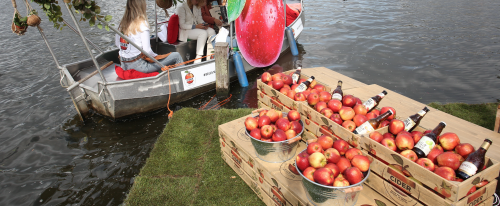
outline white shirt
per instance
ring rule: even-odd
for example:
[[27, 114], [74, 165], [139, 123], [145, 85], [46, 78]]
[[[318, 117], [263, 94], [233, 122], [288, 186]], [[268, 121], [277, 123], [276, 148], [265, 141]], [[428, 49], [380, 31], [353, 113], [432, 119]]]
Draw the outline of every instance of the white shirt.
[[[136, 44], [153, 57], [157, 57], [157, 54], [152, 51], [150, 43], [150, 34], [148, 25], [146, 21], [144, 23], [140, 25], [140, 31], [133, 35], [127, 35], [127, 37], [133, 41]], [[126, 58], [130, 58], [138, 56], [142, 52], [136, 48], [131, 44], [126, 41], [126, 40], [122, 38], [117, 34], [115, 36], [115, 45], [120, 49], [119, 54], [121, 57]]]

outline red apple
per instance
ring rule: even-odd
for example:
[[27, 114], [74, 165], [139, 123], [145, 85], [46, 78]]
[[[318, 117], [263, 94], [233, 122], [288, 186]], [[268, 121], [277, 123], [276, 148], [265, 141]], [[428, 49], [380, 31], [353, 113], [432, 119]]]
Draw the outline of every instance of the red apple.
[[328, 136], [324, 135], [321, 136], [317, 138], [317, 144], [318, 142], [321, 146], [323, 150], [328, 150], [326, 149], [332, 148], [334, 142], [332, 138]]
[[362, 153], [359, 149], [355, 148], [351, 148], [347, 150], [345, 154], [345, 156], [348, 160], [352, 161], [353, 157], [357, 155], [362, 155]]
[[291, 86], [291, 90], [295, 90], [299, 85], [300, 84], [295, 84]]
[[263, 110], [259, 112], [259, 117], [261, 117], [267, 114], [268, 110]]
[[456, 154], [452, 152], [444, 152], [436, 157], [437, 162], [439, 167], [443, 167], [444, 166], [452, 168], [453, 170], [457, 170], [458, 169], [460, 165], [460, 161]]
[[377, 117], [378, 115], [372, 112], [370, 112], [365, 115], [368, 119], [372, 119]]
[[288, 97], [293, 100], [295, 99], [295, 94], [296, 94], [295, 90], [291, 89], [287, 92], [287, 97]]
[[282, 78], [283, 74], [281, 73], [277, 73], [273, 75], [272, 76], [272, 81], [279, 81], [277, 80], [282, 81]]
[[342, 124], [342, 126], [351, 132], [353, 132], [356, 128], [356, 124], [352, 121], [351, 120], [346, 120], [348, 121], [344, 121]]
[[284, 84], [282, 80], [275, 80], [277, 81], [273, 81], [273, 88], [277, 90], [280, 90], [283, 86]]
[[319, 143], [315, 142], [312, 143], [311, 143], [307, 146], [307, 150], [306, 150], [309, 155], [310, 153], [310, 155], [317, 152], [322, 153], [323, 151], [322, 147]]
[[407, 149], [409, 150], [405, 150], [400, 153], [403, 157], [405, 157], [414, 162], [418, 159], [418, 157], [414, 151]]
[[294, 121], [293, 121], [289, 124], [291, 125], [290, 128], [291, 129], [295, 131], [297, 135], [298, 134], [301, 132], [302, 132], [303, 128], [299, 121], [300, 120], [296, 120]]
[[315, 93], [312, 93], [307, 96], [307, 101], [309, 105], [313, 106], [315, 105], [320, 101], [319, 96], [319, 95]]
[[455, 151], [456, 153], [461, 155], [463, 158], [467, 158], [469, 154], [475, 151], [474, 147], [471, 144], [467, 143], [461, 143], [455, 147]]
[[273, 81], [269, 81], [268, 83], [267, 81], [267, 85], [271, 87], [273, 87], [272, 83], [273, 85]]
[[258, 127], [262, 128], [265, 125], [269, 125], [271, 124], [271, 120], [269, 116], [265, 115], [260, 117], [259, 118], [258, 123]]
[[389, 130], [392, 134], [396, 135], [400, 132], [404, 130], [404, 124], [401, 120], [395, 119], [394, 119], [390, 121], [389, 126]]
[[369, 136], [370, 138], [377, 142], [380, 142], [383, 138], [383, 136], [377, 131], [372, 132]]
[[247, 130], [250, 131], [257, 128], [259, 126], [258, 123], [257, 119], [256, 119], [252, 117], [248, 117], [246, 118], [244, 123]]
[[317, 112], [321, 112], [322, 109], [327, 108], [327, 104], [325, 102], [319, 101], [315, 106], [315, 108]]
[[335, 187], [345, 187], [350, 185], [348, 181], [348, 180], [345, 179], [342, 174], [339, 174], [335, 179], [333, 185]]
[[261, 129], [257, 128], [253, 129], [250, 131], [250, 136], [251, 136], [256, 139], [258, 140], [262, 139], [261, 134]]
[[338, 176], [340, 173], [340, 168], [335, 164], [331, 163], [327, 163], [324, 168], [327, 168], [331, 170], [334, 176], [334, 178]]
[[439, 167], [434, 170], [434, 174], [435, 173], [440, 176], [447, 180], [454, 181], [456, 176], [455, 172], [452, 168], [444, 166], [443, 167]]
[[382, 139], [380, 143], [386, 147], [393, 151], [396, 151], [397, 147], [396, 148], [395, 140], [392, 138], [386, 138]]
[[261, 129], [261, 135], [262, 139], [270, 139], [273, 135], [274, 132], [272, 127], [269, 125], [264, 125]]
[[388, 133], [383, 134], [383, 138], [390, 138], [394, 140], [395, 140], [395, 136], [392, 134], [388, 132]]
[[351, 185], [356, 184], [362, 181], [364, 177], [364, 176], [360, 170], [356, 167], [349, 167], [351, 168], [347, 168], [343, 173], [345, 177], [349, 182]]
[[409, 150], [413, 149], [415, 143], [414, 142], [412, 137], [411, 136], [404, 133], [400, 133], [396, 136], [395, 140], [396, 146], [401, 150]]
[[435, 148], [439, 149], [440, 151], [444, 152], [444, 149], [439, 145], [435, 145]]
[[272, 137], [272, 139], [275, 143], [276, 142], [287, 140], [287, 136], [285, 132], [283, 130], [279, 129], [277, 129], [274, 133]]
[[285, 132], [287, 140], [289, 140], [297, 136], [297, 134], [294, 130], [290, 129]]
[[376, 114], [378, 116], [381, 114], [380, 111], [374, 108], [375, 109], [373, 109], [369, 112]]
[[307, 168], [310, 167], [309, 160], [310, 159], [308, 159], [310, 155], [305, 151], [304, 151], [300, 153], [299, 153], [296, 158], [296, 164], [298, 168], [302, 171], [303, 171]]
[[290, 89], [286, 87], [282, 87], [279, 91], [281, 91], [279, 92], [285, 95], [288, 96], [288, 91], [289, 93]]
[[299, 92], [295, 94], [294, 99], [296, 101], [306, 101], [306, 98], [302, 92]]
[[364, 103], [360, 100], [362, 99], [356, 98], [356, 105], [361, 104], [362, 104]]
[[419, 131], [412, 131], [411, 134], [415, 144], [420, 140], [423, 135], [423, 133]]
[[303, 82], [307, 81], [307, 79], [299, 79], [297, 83], [299, 85]]
[[454, 133], [448, 132], [441, 135], [440, 136], [438, 141], [445, 151], [446, 150], [454, 150], [455, 147], [460, 144], [460, 140], [458, 136]]
[[382, 128], [389, 125], [390, 121], [386, 120], [384, 120], [381, 124], [380, 122], [379, 128]]
[[334, 179], [335, 178], [333, 173], [331, 169], [327, 168], [320, 168], [316, 170], [313, 175], [315, 181], [320, 184], [327, 185], [333, 185]]
[[342, 102], [338, 100], [334, 99], [333, 99], [329, 101], [328, 101], [327, 105], [329, 109], [330, 108], [333, 112], [339, 112], [342, 107]]
[[369, 170], [370, 166], [370, 161], [368, 157], [361, 155], [357, 155], [353, 157], [351, 161], [352, 166], [357, 167], [361, 172], [365, 172]]
[[[358, 127], [365, 122], [369, 120], [366, 116], [360, 114], [356, 114], [353, 119], [353, 120], [356, 125], [356, 127]], [[357, 106], [356, 104], [355, 108]], [[362, 107], [364, 106], [362, 105], [361, 105]]]
[[418, 164], [427, 169], [431, 171], [434, 171], [435, 170], [435, 166], [433, 162], [430, 159], [426, 158], [420, 158], [415, 162]]
[[347, 120], [352, 120], [355, 115], [355, 113], [353, 109], [349, 107], [342, 107], [340, 111], [339, 110], [340, 117], [341, 115], [342, 120], [346, 121]]
[[284, 118], [281, 118], [277, 120], [275, 125], [276, 125], [278, 129], [281, 129], [283, 131], [287, 131], [290, 127], [290, 121], [289, 123], [288, 119]]
[[354, 107], [357, 102], [357, 98], [351, 95], [345, 95], [342, 100], [342, 101], [343, 106], [350, 107]]
[[277, 111], [273, 109], [272, 109], [268, 111], [266, 115], [267, 116], [269, 117], [272, 123], [274, 123], [280, 118], [279, 116], [280, 114], [278, 113], [282, 113], [281, 111]]
[[315, 93], [319, 95], [319, 91], [315, 89], [308, 88], [307, 90], [311, 92], [309, 93]]
[[337, 163], [338, 168], [339, 166], [340, 172], [341, 173], [343, 173], [345, 169], [346, 169], [352, 166], [350, 162], [347, 158], [341, 157]]
[[438, 149], [438, 147], [437, 149], [436, 147], [432, 149], [427, 156], [427, 158], [431, 160], [434, 164], [438, 164], [437, 163], [436, 157], [441, 154], [443, 153], [443, 151]]
[[272, 81], [272, 77], [270, 73], [268, 72], [264, 72], [261, 77], [261, 79], [263, 83], [268, 83], [266, 82]]
[[287, 89], [291, 90], [291, 88], [288, 84], [284, 84], [283, 88], [287, 88]]
[[382, 107], [380, 111], [381, 115], [382, 114], [388, 111], [388, 110], [392, 110], [393, 114], [388, 117], [387, 120], [393, 120], [396, 115], [396, 110], [394, 108], [390, 107]]
[[288, 112], [287, 116], [289, 121], [301, 120], [300, 119], [301, 117], [299, 112], [295, 110], [290, 110], [292, 111]]
[[261, 141], [268, 142], [272, 142], [274, 141], [270, 138], [268, 139], [262, 138]]
[[339, 152], [334, 148], [330, 148], [326, 150], [324, 154], [326, 158], [328, 163], [333, 163], [335, 164], [340, 160], [341, 156]]
[[331, 99], [331, 94], [329, 92], [325, 91], [321, 91], [319, 94], [320, 98], [320, 101], [327, 102], [329, 102]]
[[282, 76], [282, 79], [285, 85], [291, 85], [293, 81], [292, 77], [290, 75], [286, 75], [286, 74]]
[[314, 90], [315, 89], [321, 92], [322, 91], [326, 91], [324, 86], [319, 84], [318, 84], [314, 86]]
[[347, 150], [349, 149], [349, 145], [345, 140], [339, 139], [334, 142], [333, 147], [334, 148], [341, 154], [339, 155], [344, 155]]
[[323, 167], [327, 164], [326, 157], [320, 152], [317, 152], [310, 154], [309, 158], [309, 162], [312, 167], [317, 169]]
[[311, 94], [310, 91], [311, 90], [307, 90], [302, 92], [306, 98], [307, 100], [307, 97]]
[[316, 169], [312, 167], [308, 167], [303, 171], [303, 175], [308, 179], [314, 182], [315, 181], [314, 178], [313, 174], [315, 173]]
[[366, 115], [368, 111], [367, 110], [365, 106], [361, 104], [358, 104], [354, 106], [353, 109], [355, 113], [355, 114], [360, 115]]
[[320, 113], [327, 117], [328, 118], [330, 118], [333, 114], [334, 112], [329, 108], [323, 108]]
[[342, 125], [343, 122], [342, 119], [341, 119], [338, 117], [336, 117], [332, 115], [330, 118], [331, 120], [340, 125]]

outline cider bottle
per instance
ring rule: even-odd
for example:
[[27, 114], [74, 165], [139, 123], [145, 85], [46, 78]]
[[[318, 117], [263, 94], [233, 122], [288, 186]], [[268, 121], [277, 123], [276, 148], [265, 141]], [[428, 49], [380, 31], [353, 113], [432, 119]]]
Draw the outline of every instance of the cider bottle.
[[302, 66], [301, 60], [298, 60], [294, 63], [296, 64], [295, 67], [296, 65], [296, 70], [292, 75], [293, 84], [297, 84], [298, 80], [299, 80]]
[[464, 180], [465, 180], [476, 174], [478, 171], [483, 169], [485, 162], [485, 155], [492, 142], [490, 139], [485, 139], [483, 143], [479, 149], [469, 154], [465, 161], [461, 164], [456, 175], [458, 177]]
[[309, 79], [304, 82], [303, 82], [296, 88], [295, 89], [296, 93], [302, 92], [306, 90], [309, 86], [311, 83], [315, 78], [314, 76], [311, 76]]
[[404, 130], [408, 132], [410, 132], [417, 126], [418, 126], [421, 120], [429, 110], [427, 107], [423, 107], [425, 108], [413, 115], [412, 115], [405, 120], [403, 121], [405, 126], [404, 125]]
[[332, 95], [332, 99], [336, 99], [340, 101], [342, 101], [343, 96], [343, 92], [341, 88], [342, 87], [342, 83], [344, 83], [340, 80], [339, 79], [337, 88], [333, 91]]
[[379, 116], [375, 118], [373, 118], [365, 122], [358, 127], [353, 131], [354, 134], [358, 134], [360, 135], [369, 133], [373, 131], [377, 128], [379, 127], [380, 123], [387, 119], [389, 116], [393, 114], [392, 110], [388, 110], [388, 111]]
[[387, 93], [384, 89], [384, 91], [377, 95], [369, 99], [365, 102], [363, 104], [367, 109], [369, 111], [377, 106], [382, 99], [383, 98], [387, 95]]
[[417, 142], [412, 150], [417, 154], [418, 158], [426, 158], [429, 153], [435, 146], [436, 145], [437, 137], [439, 136], [446, 125], [446, 123], [444, 122], [440, 122], [436, 128], [431, 132], [425, 135]]

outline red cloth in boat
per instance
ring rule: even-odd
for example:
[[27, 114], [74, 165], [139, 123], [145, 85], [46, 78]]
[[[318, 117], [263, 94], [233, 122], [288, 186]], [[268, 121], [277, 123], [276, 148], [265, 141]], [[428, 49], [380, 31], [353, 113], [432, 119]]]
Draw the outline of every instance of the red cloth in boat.
[[167, 26], [167, 42], [170, 44], [177, 42], [179, 31], [179, 18], [177, 14], [175, 14], [170, 17], [169, 22]]
[[159, 74], [159, 72], [145, 73], [140, 72], [133, 69], [125, 70], [124, 70], [119, 66], [115, 65], [115, 71], [119, 78], [124, 79], [124, 80], [141, 78], [155, 76]]
[[[299, 15], [299, 9], [296, 8], [295, 5], [291, 6], [295, 8], [292, 9], [287, 3], [286, 14], [286, 24], [287, 28], [291, 23], [293, 23], [295, 20]], [[300, 9], [300, 5], [299, 3], [299, 7]]]

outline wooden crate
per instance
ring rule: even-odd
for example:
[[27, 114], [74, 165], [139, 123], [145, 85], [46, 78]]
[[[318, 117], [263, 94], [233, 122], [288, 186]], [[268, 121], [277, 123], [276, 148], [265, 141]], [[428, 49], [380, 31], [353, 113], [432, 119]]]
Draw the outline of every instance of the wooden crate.
[[[292, 109], [291, 108], [286, 106], [280, 102], [277, 101], [271, 98], [270, 96], [266, 95], [259, 90], [257, 91], [258, 97], [258, 107], [260, 108], [264, 107], [267, 109], [272, 109], [270, 108], [277, 110], [277, 111], [288, 112]], [[294, 107], [297, 112], [299, 108], [292, 106], [293, 109]], [[262, 106], [260, 105], [263, 104]]]
[[[267, 195], [273, 204], [282, 205], [312, 205], [307, 199], [304, 189], [301, 182], [301, 177], [292, 169], [294, 164], [295, 158], [283, 163], [269, 163], [262, 161], [256, 157], [254, 149], [249, 139], [244, 133], [244, 121], [246, 117], [241, 118], [219, 126], [219, 131], [221, 151], [225, 154], [225, 160], [242, 178], [247, 178], [245, 182], [255, 189], [254, 182], [259, 189], [261, 196], [259, 196], [264, 202]], [[356, 205], [395, 205], [370, 188], [365, 186]], [[301, 142], [297, 149], [297, 153], [306, 148], [305, 143]], [[309, 138], [315, 138], [313, 134], [308, 131]]]
[[[450, 188], [450, 196], [446, 198], [455, 203], [460, 201], [464, 197], [470, 189], [471, 185], [479, 183], [480, 181], [487, 180], [491, 183], [496, 182], [495, 179], [499, 176], [500, 164], [499, 162], [486, 156], [486, 169], [478, 173], [474, 176], [462, 182], [451, 181], [447, 180], [436, 174], [426, 169], [412, 161], [389, 149], [377, 142], [369, 138], [369, 134], [365, 134], [360, 136], [360, 144], [362, 148], [391, 165], [395, 165], [398, 167], [405, 168], [408, 173], [414, 178], [429, 188], [440, 187]], [[388, 132], [388, 126], [377, 130], [382, 135]], [[425, 131], [426, 129], [418, 126], [414, 131]], [[386, 174], [381, 172], [387, 170], [381, 169], [379, 171], [375, 170], [379, 175]], [[493, 186], [493, 193], [495, 189]], [[387, 178], [391, 178], [388, 175]]]

